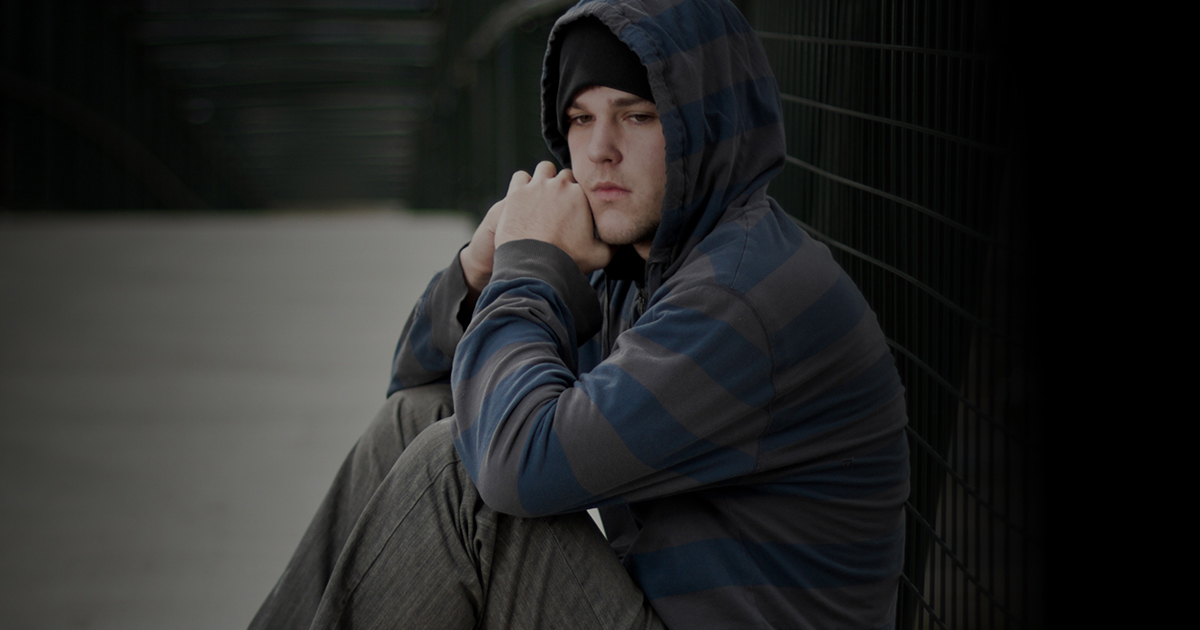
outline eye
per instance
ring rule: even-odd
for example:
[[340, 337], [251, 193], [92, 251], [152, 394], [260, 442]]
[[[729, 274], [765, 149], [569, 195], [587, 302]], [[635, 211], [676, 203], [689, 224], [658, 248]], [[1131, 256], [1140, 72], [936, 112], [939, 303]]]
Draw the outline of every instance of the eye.
[[569, 122], [571, 126], [577, 126], [584, 125], [592, 121], [593, 117], [588, 114], [577, 114], [569, 116]]
[[636, 112], [638, 113], [632, 113], [627, 116], [627, 119], [637, 124], [643, 124], [652, 123], [656, 118], [654, 114]]

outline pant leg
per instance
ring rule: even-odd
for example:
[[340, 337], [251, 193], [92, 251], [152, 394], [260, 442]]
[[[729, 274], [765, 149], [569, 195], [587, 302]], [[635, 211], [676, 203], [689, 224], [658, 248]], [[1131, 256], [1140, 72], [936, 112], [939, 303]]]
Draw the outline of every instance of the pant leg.
[[432, 385], [395, 392], [388, 400], [348, 455], [286, 569], [250, 625], [251, 630], [262, 628], [308, 628], [345, 543], [364, 508], [405, 448], [428, 426], [452, 413], [453, 403], [450, 387], [446, 385]]
[[489, 589], [481, 629], [611, 629], [666, 630], [642, 592], [638, 588], [590, 517], [583, 513], [533, 519], [524, 519], [498, 514], [497, 535], [493, 550]]
[[659, 629], [664, 627], [586, 513], [526, 520], [498, 513], [484, 505], [452, 445], [452, 420], [440, 421], [423, 432], [399, 458], [361, 514], [335, 565], [311, 628], [402, 628], [623, 629]]

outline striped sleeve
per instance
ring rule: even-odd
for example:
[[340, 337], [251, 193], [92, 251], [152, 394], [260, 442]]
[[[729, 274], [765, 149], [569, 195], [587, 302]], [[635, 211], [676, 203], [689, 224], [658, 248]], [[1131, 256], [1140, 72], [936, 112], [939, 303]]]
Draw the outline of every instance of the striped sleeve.
[[434, 277], [415, 306], [406, 323], [394, 354], [391, 378], [387, 392], [388, 396], [397, 391], [416, 386], [449, 380], [453, 357], [465, 329], [459, 319], [459, 311], [468, 291], [457, 251], [450, 265]]
[[769, 341], [751, 309], [739, 295], [715, 285], [700, 284], [670, 293], [660, 302], [651, 304], [636, 326], [620, 335], [608, 359], [583, 375], [578, 372], [577, 339], [589, 339], [599, 321], [599, 306], [594, 292], [566, 254], [550, 244], [520, 240], [497, 249], [493, 281], [486, 289], [454, 360], [453, 377], [456, 413], [456, 447], [485, 501], [496, 510], [523, 516], [568, 512], [601, 505], [645, 500], [710, 486], [754, 471], [758, 439], [770, 423], [765, 410], [773, 396]]

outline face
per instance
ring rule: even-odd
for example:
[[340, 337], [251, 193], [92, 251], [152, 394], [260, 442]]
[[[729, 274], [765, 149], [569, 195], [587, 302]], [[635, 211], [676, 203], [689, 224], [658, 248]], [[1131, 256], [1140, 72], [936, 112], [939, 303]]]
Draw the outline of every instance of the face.
[[568, 141], [574, 177], [582, 186], [591, 207], [597, 231], [602, 241], [614, 245], [633, 245], [641, 257], [646, 258], [661, 216], [666, 180], [665, 141], [657, 109], [653, 103], [632, 94], [607, 87], [594, 86], [582, 90], [568, 108]]

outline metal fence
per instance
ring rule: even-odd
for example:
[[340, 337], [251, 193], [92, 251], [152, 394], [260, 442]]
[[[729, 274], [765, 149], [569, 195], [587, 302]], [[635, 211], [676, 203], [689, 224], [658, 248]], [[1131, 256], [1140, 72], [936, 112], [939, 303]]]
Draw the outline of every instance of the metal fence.
[[1044, 539], [1039, 478], [1044, 441], [1035, 406], [1027, 288], [1029, 258], [1024, 173], [1024, 157], [1017, 143], [1021, 129], [1019, 76], [1015, 75], [1006, 13], [993, 3], [944, 0], [751, 0], [744, 8], [767, 51], [781, 87], [788, 142], [787, 164], [769, 190], [816, 237], [828, 244], [877, 312], [906, 386], [912, 466], [912, 494], [906, 505], [908, 536], [898, 619], [902, 628], [1016, 628], [1041, 626], [1040, 587]]
[[445, 34], [440, 79], [432, 98], [431, 115], [419, 141], [424, 155], [410, 192], [413, 205], [420, 207], [449, 207], [483, 212], [506, 191], [513, 171], [530, 169], [541, 160], [554, 160], [540, 134], [540, 81], [542, 60], [550, 28], [559, 15], [575, 2], [568, 0], [466, 0], [449, 5], [445, 15]]

